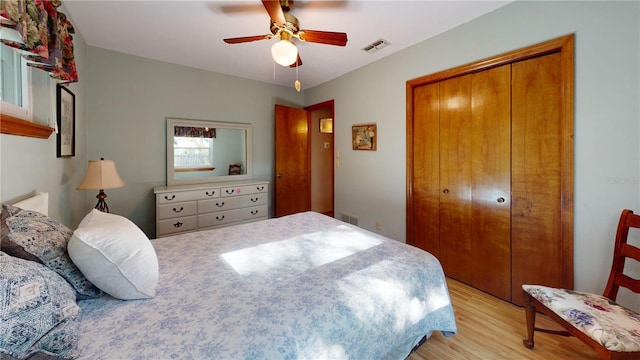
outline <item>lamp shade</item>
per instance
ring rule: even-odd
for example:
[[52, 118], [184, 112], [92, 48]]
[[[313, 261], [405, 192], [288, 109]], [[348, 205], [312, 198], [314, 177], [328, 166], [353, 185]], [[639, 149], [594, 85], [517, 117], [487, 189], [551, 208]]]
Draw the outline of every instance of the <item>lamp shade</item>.
[[125, 184], [120, 177], [117, 171], [115, 163], [113, 160], [106, 160], [103, 159], [99, 160], [89, 160], [88, 168], [85, 177], [77, 189], [78, 190], [100, 190], [124, 187]]
[[298, 54], [298, 49], [290, 40], [282, 39], [274, 44], [271, 49], [272, 55], [275, 62], [282, 66], [288, 66], [292, 64], [297, 60]]

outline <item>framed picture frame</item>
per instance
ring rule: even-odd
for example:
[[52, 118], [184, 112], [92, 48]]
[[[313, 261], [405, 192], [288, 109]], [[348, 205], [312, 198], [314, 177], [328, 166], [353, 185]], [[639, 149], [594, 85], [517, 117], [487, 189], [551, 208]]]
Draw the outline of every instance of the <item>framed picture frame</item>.
[[320, 133], [333, 133], [333, 119], [331, 118], [320, 118], [319, 121], [319, 129]]
[[352, 126], [352, 144], [353, 150], [370, 150], [375, 151], [377, 148], [377, 126], [374, 122], [369, 124], [361, 124]]
[[75, 95], [65, 86], [58, 84], [56, 89], [57, 109], [57, 125], [58, 131], [57, 136], [57, 157], [70, 157], [75, 156]]

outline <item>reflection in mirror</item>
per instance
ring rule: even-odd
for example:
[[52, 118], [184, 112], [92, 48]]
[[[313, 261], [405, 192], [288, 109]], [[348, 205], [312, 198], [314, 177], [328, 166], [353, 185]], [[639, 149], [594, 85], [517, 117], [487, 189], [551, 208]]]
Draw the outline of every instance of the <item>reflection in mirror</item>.
[[167, 123], [167, 185], [205, 183], [219, 181], [249, 179], [251, 166], [250, 159], [251, 129], [250, 124], [218, 122], [168, 118]]

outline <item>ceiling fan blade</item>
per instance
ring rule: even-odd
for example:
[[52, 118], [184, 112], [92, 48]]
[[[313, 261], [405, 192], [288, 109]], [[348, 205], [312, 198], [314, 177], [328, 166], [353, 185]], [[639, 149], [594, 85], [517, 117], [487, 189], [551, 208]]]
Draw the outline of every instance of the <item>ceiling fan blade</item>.
[[284, 13], [278, 0], [262, 0], [263, 5], [270, 17], [272, 22], [279, 26], [285, 26], [285, 20]]
[[238, 4], [237, 2], [232, 5], [224, 5], [220, 6], [221, 12], [225, 14], [246, 13], [264, 13], [264, 6], [257, 4], [242, 3]]
[[263, 40], [271, 38], [271, 36], [269, 35], [257, 35], [255, 36], [240, 37], [232, 38], [228, 38], [223, 40], [225, 43], [232, 44], [242, 43], [256, 41]]
[[299, 53], [298, 54], [296, 62], [295, 62], [288, 66], [295, 69], [297, 66], [301, 66], [303, 64]]
[[300, 40], [309, 42], [340, 46], [345, 46], [347, 42], [347, 33], [333, 32], [322, 31], [312, 30], [299, 30], [299, 36]]

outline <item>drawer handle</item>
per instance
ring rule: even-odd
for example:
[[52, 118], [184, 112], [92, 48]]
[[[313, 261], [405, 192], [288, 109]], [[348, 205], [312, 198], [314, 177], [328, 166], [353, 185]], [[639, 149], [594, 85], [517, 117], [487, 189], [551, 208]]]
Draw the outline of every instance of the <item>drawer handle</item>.
[[212, 196], [215, 195], [215, 191], [210, 191], [212, 192], [207, 191], [204, 193], [208, 196]]
[[256, 197], [257, 198], [251, 198], [250, 200], [255, 203], [256, 202], [260, 199]]
[[263, 191], [264, 190], [264, 186], [258, 186], [255, 188], [259, 191]]
[[174, 194], [169, 198], [166, 194], [164, 197], [165, 200], [170, 201], [175, 199], [176, 195]]
[[253, 210], [252, 209], [251, 214], [254, 215], [258, 214], [259, 210]]
[[226, 189], [225, 192], [230, 195], [231, 194], [233, 194], [235, 190], [233, 189]]
[[219, 203], [217, 201], [216, 206], [219, 207], [223, 207], [225, 204], [225, 202]]
[[224, 220], [225, 216], [224, 215], [220, 216], [218, 216], [220, 215], [216, 216], [216, 220], [220, 221]]
[[183, 226], [183, 223], [178, 221], [177, 223], [176, 223], [172, 225], [176, 228], [179, 228]]
[[181, 213], [184, 209], [184, 207], [179, 208], [181, 209], [176, 209], [174, 206], [173, 211], [176, 213]]

